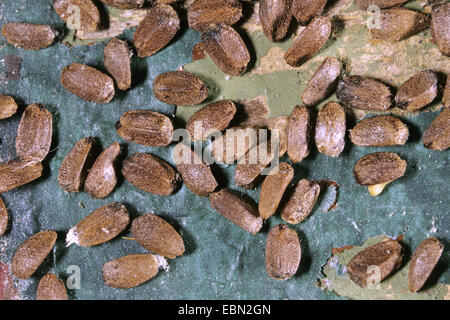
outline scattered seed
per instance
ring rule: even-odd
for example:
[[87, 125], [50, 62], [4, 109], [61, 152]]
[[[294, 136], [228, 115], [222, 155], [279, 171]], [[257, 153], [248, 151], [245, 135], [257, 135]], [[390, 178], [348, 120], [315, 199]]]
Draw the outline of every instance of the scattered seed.
[[431, 24], [431, 32], [434, 41], [437, 45], [441, 53], [446, 56], [450, 56], [450, 2], [444, 2], [446, 3], [436, 4], [432, 6], [432, 11], [431, 15], [432, 19]]
[[343, 150], [345, 145], [346, 125], [346, 118], [344, 109], [339, 103], [329, 102], [319, 110], [315, 131], [315, 141], [319, 152], [332, 157], [338, 157]]
[[281, 212], [282, 219], [289, 223], [293, 224], [297, 224], [301, 222], [307, 218], [312, 211], [315, 204], [320, 193], [320, 185], [315, 181], [309, 181], [302, 178], [297, 184], [292, 194], [290, 195], [286, 204], [282, 207]]
[[39, 283], [36, 296], [36, 300], [67, 300], [67, 294], [65, 285], [63, 281], [58, 279], [56, 275], [50, 273], [42, 277]]
[[323, 15], [322, 14], [325, 6], [328, 0], [292, 0], [292, 13], [294, 17], [295, 17], [299, 24], [304, 25], [308, 23], [312, 18]]
[[384, 9], [396, 6], [399, 6], [407, 2], [409, 0], [355, 0], [354, 3], [359, 9], [364, 10], [366, 11], [370, 5], [379, 7], [380, 9]]
[[310, 151], [310, 143], [311, 119], [311, 115], [307, 107], [303, 106], [296, 106], [293, 110], [289, 117], [287, 131], [288, 147], [287, 151], [288, 155], [292, 162], [296, 163], [300, 162], [309, 155]]
[[443, 110], [426, 130], [423, 135], [422, 140], [424, 146], [429, 149], [435, 150], [442, 151], [450, 147], [450, 109], [448, 108]]
[[56, 0], [53, 5], [56, 12], [66, 23], [70, 28], [81, 30], [87, 32], [91, 32], [95, 31], [99, 28], [101, 20], [99, 11], [97, 7], [92, 0]]
[[6, 232], [8, 225], [8, 214], [7, 209], [1, 197], [0, 198], [0, 235], [6, 234], [4, 233]]
[[34, 161], [23, 160], [15, 159], [2, 164], [0, 164], [0, 193], [2, 193], [16, 188], [29, 183], [41, 177], [43, 168], [41, 163]]
[[259, 15], [260, 19], [263, 29], [263, 31], [267, 38], [272, 42], [276, 42], [282, 40], [286, 36], [292, 17], [292, 0], [260, 0]]
[[99, 0], [102, 2], [110, 6], [121, 9], [136, 9], [142, 7], [145, 1], [146, 0]]
[[126, 42], [115, 38], [110, 40], [106, 46], [104, 52], [104, 64], [107, 71], [112, 75], [115, 80], [117, 85], [120, 90], [126, 90], [130, 88], [131, 84], [131, 68], [130, 64], [131, 60], [131, 52]]
[[418, 73], [414, 75], [400, 87], [395, 97], [395, 102], [399, 107], [409, 111], [415, 111], [420, 109], [431, 103], [436, 98], [438, 91], [438, 80], [437, 75], [435, 72], [427, 70]]
[[213, 141], [211, 145], [211, 153], [215, 160], [227, 164], [232, 164], [240, 159], [252, 148], [258, 144], [258, 127], [235, 127], [226, 130], [225, 134], [222, 135]]
[[53, 44], [55, 39], [58, 34], [51, 26], [47, 25], [42, 25], [23, 23], [5, 23], [2, 28], [2, 34], [7, 40], [11, 44], [16, 47], [28, 50], [40, 50], [48, 47]]
[[188, 14], [187, 12], [189, 27], [194, 30], [204, 32], [209, 30], [215, 26], [213, 25], [221, 24], [232, 25], [240, 20], [242, 16], [242, 4], [237, 0], [195, 0], [188, 8]]
[[8, 118], [12, 116], [17, 112], [18, 106], [17, 104], [12, 97], [0, 94], [0, 120]]

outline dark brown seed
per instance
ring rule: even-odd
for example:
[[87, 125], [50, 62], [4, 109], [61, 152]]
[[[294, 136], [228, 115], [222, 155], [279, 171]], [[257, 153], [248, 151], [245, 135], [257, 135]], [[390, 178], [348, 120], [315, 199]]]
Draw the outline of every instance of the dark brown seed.
[[339, 80], [336, 94], [338, 98], [345, 106], [357, 109], [366, 110], [384, 111], [390, 108], [392, 104], [392, 94], [388, 86], [372, 78], [360, 76], [348, 76]]
[[242, 16], [242, 6], [239, 0], [195, 0], [188, 8], [188, 20], [190, 28], [197, 31], [207, 31], [215, 25], [220, 24], [232, 25], [240, 20]]
[[331, 34], [331, 27], [332, 29], [331, 21], [326, 17], [315, 17], [300, 34], [289, 49], [285, 54], [284, 57], [287, 63], [292, 66], [299, 66], [317, 54], [326, 44]]
[[254, 235], [259, 232], [262, 227], [263, 219], [259, 215], [258, 209], [255, 203], [248, 197], [242, 194], [226, 189], [221, 190], [211, 194], [209, 198], [210, 202], [212, 208], [226, 218], [244, 230]]
[[202, 108], [194, 113], [187, 123], [186, 128], [193, 140], [204, 140], [212, 134], [226, 129], [236, 113], [236, 107], [232, 100], [222, 100], [210, 104]]
[[89, 101], [100, 103], [109, 103], [113, 98], [115, 94], [114, 83], [113, 79], [105, 74], [94, 68], [84, 65], [76, 63], [72, 63], [72, 64], [64, 68], [61, 75], [61, 83], [65, 89], [83, 99]]
[[0, 165], [0, 193], [2, 193], [24, 185], [41, 177], [43, 168], [41, 163], [37, 163], [36, 161], [21, 160], [17, 159], [1, 164]]
[[218, 25], [201, 35], [202, 41], [206, 52], [212, 60], [224, 73], [235, 76], [243, 74], [247, 69], [248, 64], [250, 60], [250, 54], [242, 38], [231, 26], [223, 25]]
[[381, 152], [369, 154], [363, 157], [355, 163], [354, 172], [355, 178], [358, 184], [365, 186], [369, 186], [387, 183], [395, 180], [403, 176], [405, 173], [407, 165], [406, 161], [402, 159], [395, 153]]
[[132, 221], [131, 232], [139, 244], [148, 250], [156, 254], [172, 259], [182, 255], [185, 250], [185, 248], [183, 240], [179, 233], [167, 222], [163, 219], [153, 214], [146, 214]]
[[267, 121], [267, 126], [269, 130], [271, 130], [272, 139], [276, 139], [274, 140], [277, 141], [279, 150], [278, 155], [281, 158], [287, 151], [288, 143], [287, 134], [287, 130], [289, 118], [290, 117], [282, 116], [276, 118], [272, 118]]
[[82, 30], [86, 32], [91, 32], [96, 31], [99, 27], [101, 19], [100, 18], [100, 14], [98, 9], [94, 2], [90, 0], [56, 0], [53, 5], [56, 12], [67, 24], [70, 27], [74, 29]]
[[431, 31], [434, 41], [437, 45], [441, 53], [446, 56], [450, 56], [450, 1], [445, 3], [437, 4], [432, 6], [432, 11], [431, 15], [432, 19], [431, 24]]
[[311, 119], [311, 115], [308, 109], [304, 106], [296, 106], [292, 112], [289, 118], [287, 130], [288, 147], [287, 152], [290, 159], [295, 163], [300, 162], [309, 155], [310, 149], [310, 139]]
[[232, 164], [241, 158], [252, 148], [258, 144], [258, 128], [254, 127], [234, 127], [226, 130], [225, 134], [222, 135], [213, 141], [211, 145], [211, 153], [215, 160], [227, 164]]
[[345, 145], [346, 125], [346, 118], [344, 109], [339, 103], [329, 102], [319, 110], [315, 131], [315, 141], [319, 152], [332, 157], [338, 157], [343, 150]]
[[263, 32], [270, 41], [274, 42], [282, 40], [286, 36], [292, 17], [292, 0], [261, 0], [259, 10], [259, 17], [263, 28]]
[[388, 240], [376, 244], [365, 249], [354, 256], [347, 266], [347, 271], [351, 280], [359, 286], [363, 288], [379, 283], [399, 267], [402, 260], [402, 247], [396, 240]]
[[156, 77], [153, 84], [153, 92], [156, 98], [164, 103], [176, 105], [194, 105], [199, 104], [207, 98], [208, 94], [208, 89], [200, 78], [191, 73], [183, 71], [176, 71], [172, 72], [166, 72]]
[[426, 130], [423, 135], [422, 140], [424, 146], [429, 149], [435, 150], [442, 151], [450, 147], [450, 109], [447, 108], [439, 114], [439, 115], [431, 124]]
[[136, 187], [142, 190], [152, 194], [162, 195], [166, 196], [172, 194], [178, 185], [179, 179], [178, 173], [166, 162], [154, 156], [140, 153], [136, 153], [123, 162], [122, 173], [126, 180], [127, 180]]
[[39, 283], [36, 296], [36, 300], [67, 300], [67, 294], [65, 285], [63, 281], [58, 279], [56, 275], [50, 273], [42, 277]]
[[130, 111], [123, 114], [116, 126], [117, 132], [122, 138], [128, 141], [143, 145], [150, 146], [160, 147], [169, 145], [171, 143], [174, 130], [173, 124], [169, 118], [161, 113], [149, 111], [140, 110], [138, 111]]
[[111, 145], [102, 152], [95, 161], [91, 169], [90, 170], [85, 182], [84, 189], [91, 197], [99, 199], [107, 197], [114, 189], [117, 183], [117, 178], [115, 170], [115, 162], [121, 151], [118, 143], [116, 142]]
[[13, 274], [20, 279], [27, 279], [36, 271], [53, 248], [57, 238], [57, 233], [54, 231], [48, 230], [50, 231], [42, 231], [32, 236], [23, 243], [22, 243], [13, 256], [11, 267]]
[[0, 94], [0, 120], [8, 118], [14, 115], [17, 111], [18, 106], [14, 99], [12, 97]]
[[218, 184], [213, 174], [209, 165], [205, 163], [200, 155], [192, 151], [191, 148], [180, 142], [174, 149], [173, 153], [173, 157], [176, 167], [188, 189], [198, 196], [207, 196], [217, 188]]
[[4, 233], [6, 232], [8, 225], [8, 214], [7, 209], [1, 197], [0, 198], [0, 235], [6, 234]]
[[447, 77], [446, 85], [444, 90], [443, 99], [443, 103], [445, 108], [450, 108], [450, 76]]
[[175, 10], [170, 5], [162, 4], [157, 4], [149, 9], [145, 18], [140, 23], [134, 35], [134, 45], [137, 50], [138, 56], [142, 58], [150, 56], [162, 49], [171, 41], [180, 28], [180, 20]]
[[298, 182], [293, 192], [284, 206], [282, 207], [281, 212], [282, 219], [289, 223], [293, 224], [297, 224], [301, 222], [307, 218], [312, 211], [315, 204], [320, 193], [320, 185], [315, 181], [310, 181], [303, 179]]
[[125, 207], [120, 202], [113, 202], [97, 209], [80, 221], [72, 228], [68, 231], [66, 238], [66, 246], [69, 246], [74, 243], [83, 247], [89, 247], [101, 244], [111, 240], [120, 234], [128, 225], [130, 221], [129, 214]]
[[134, 9], [142, 7], [145, 1], [146, 0], [99, 0], [106, 4], [113, 7], [121, 9]]
[[269, 232], [266, 243], [265, 261], [266, 267], [266, 271], [269, 277], [279, 280], [285, 280], [294, 276], [298, 269], [301, 258], [301, 248], [298, 236], [296, 232], [284, 224], [280, 224], [273, 227]]
[[399, 88], [395, 97], [395, 102], [399, 107], [409, 111], [415, 111], [420, 109], [431, 103], [436, 98], [438, 91], [438, 81], [437, 74], [432, 71], [423, 71], [414, 75]]
[[336, 59], [331, 57], [327, 57], [320, 66], [309, 81], [305, 90], [302, 95], [302, 99], [303, 103], [307, 106], [315, 106], [331, 94], [335, 90], [337, 78], [340, 76], [340, 62]]
[[444, 245], [435, 238], [431, 237], [425, 240], [419, 245], [415, 251], [411, 261], [409, 272], [409, 288], [411, 292], [416, 292], [421, 289], [429, 277], [439, 260], [441, 256], [444, 249]]
[[384, 9], [392, 7], [401, 5], [408, 1], [409, 0], [355, 0], [354, 2], [357, 7], [362, 10], [367, 10], [369, 6], [376, 6], [380, 8], [380, 9]]
[[87, 176], [88, 166], [91, 159], [94, 140], [92, 137], [87, 137], [77, 142], [70, 152], [65, 157], [59, 169], [58, 178], [58, 182], [61, 188], [69, 192], [79, 192], [83, 186]]
[[24, 160], [33, 160], [39, 162], [43, 161], [47, 155], [50, 149], [52, 138], [52, 114], [43, 106], [39, 104], [28, 105], [23, 114], [18, 129], [15, 145], [17, 156]]
[[48, 47], [53, 44], [55, 39], [58, 34], [51, 26], [47, 25], [42, 25], [23, 23], [5, 23], [2, 28], [2, 35], [6, 38], [8, 42], [16, 47], [22, 48], [28, 50], [40, 50]]
[[120, 90], [126, 90], [130, 88], [131, 84], [131, 68], [130, 64], [131, 56], [131, 52], [126, 42], [115, 38], [110, 40], [106, 46], [104, 52], [104, 64], [107, 71], [112, 75], [115, 80], [117, 85]]
[[308, 23], [313, 17], [321, 16], [325, 6], [328, 0], [292, 0], [292, 13], [293, 15], [299, 23], [299, 24], [304, 25]]
[[122, 289], [126, 289], [136, 287], [156, 276], [158, 272], [158, 261], [157, 257], [151, 254], [135, 254], [131, 255], [127, 255], [104, 264], [102, 270], [104, 282], [107, 286]]
[[397, 145], [404, 145], [408, 139], [409, 135], [409, 130], [407, 125], [397, 118], [389, 115], [382, 115], [365, 119], [356, 125], [350, 132], [350, 140], [355, 144], [362, 147], [392, 146]]
[[399, 41], [417, 33], [428, 27], [430, 23], [428, 16], [419, 12], [402, 8], [394, 8], [386, 10], [380, 10], [380, 25], [369, 29], [369, 32], [373, 38], [392, 42]]
[[286, 189], [292, 180], [294, 175], [294, 170], [291, 165], [282, 161], [276, 168], [272, 169], [270, 174], [265, 178], [262, 184], [260, 192], [259, 205], [259, 209], [260, 215], [263, 219], [267, 219], [275, 213]]

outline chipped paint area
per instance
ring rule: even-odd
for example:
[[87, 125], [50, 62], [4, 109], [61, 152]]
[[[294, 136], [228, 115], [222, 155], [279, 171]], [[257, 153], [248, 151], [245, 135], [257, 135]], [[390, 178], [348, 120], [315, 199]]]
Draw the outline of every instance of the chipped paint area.
[[288, 65], [284, 59], [284, 55], [286, 51], [278, 47], [271, 47], [268, 52], [261, 60], [259, 66], [251, 71], [250, 75], [256, 75], [254, 74], [260, 75], [267, 74], [278, 71], [293, 70], [299, 69]]

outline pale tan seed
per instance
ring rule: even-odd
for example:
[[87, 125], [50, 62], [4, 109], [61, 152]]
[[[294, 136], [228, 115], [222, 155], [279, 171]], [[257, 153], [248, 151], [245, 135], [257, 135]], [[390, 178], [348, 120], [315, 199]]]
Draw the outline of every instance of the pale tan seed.
[[126, 42], [115, 38], [108, 42], [104, 50], [104, 64], [106, 69], [112, 76], [115, 80], [117, 85], [120, 90], [126, 90], [130, 88], [131, 84], [131, 51]]
[[329, 102], [319, 110], [315, 131], [315, 140], [317, 148], [319, 152], [332, 157], [338, 157], [342, 152], [345, 146], [346, 126], [346, 117], [344, 109], [339, 103]]
[[437, 117], [426, 130], [423, 135], [422, 140], [424, 146], [429, 149], [435, 150], [442, 151], [450, 147], [450, 108], [445, 108]]
[[438, 78], [435, 72], [427, 70], [428, 71], [422, 71], [414, 75], [399, 88], [395, 97], [395, 101], [398, 107], [402, 108], [409, 111], [416, 111], [430, 104], [436, 97], [438, 93]]
[[450, 12], [450, 2], [446, 2], [444, 3], [436, 4], [432, 6], [431, 21], [431, 27], [430, 27], [434, 42], [436, 43], [441, 53], [446, 56], [450, 56], [450, 18], [449, 20]]
[[43, 168], [42, 164], [33, 160], [32, 161], [15, 159], [2, 164], [0, 164], [0, 193], [2, 193], [16, 188], [29, 183], [41, 177]]
[[289, 196], [287, 201], [281, 209], [281, 213], [282, 219], [291, 224], [297, 224], [301, 222], [307, 218], [311, 213], [313, 209], [318, 197], [320, 193], [320, 185], [315, 181], [309, 181], [302, 178], [297, 184], [293, 192]]
[[287, 135], [288, 143], [287, 152], [290, 159], [295, 163], [301, 162], [305, 158], [309, 155], [310, 151], [310, 144], [311, 128], [312, 124], [311, 115], [307, 107], [303, 106], [296, 106], [291, 113], [289, 117], [287, 131]]
[[65, 285], [63, 281], [58, 279], [56, 275], [50, 273], [42, 277], [39, 283], [36, 296], [36, 300], [67, 300], [67, 294]]
[[221, 24], [232, 25], [239, 21], [242, 16], [242, 6], [239, 0], [195, 0], [188, 8], [187, 14], [189, 26], [191, 29], [204, 32], [210, 30], [214, 25]]
[[9, 219], [7, 209], [4, 203], [2, 198], [0, 196], [0, 235], [6, 234], [5, 233], [7, 229]]
[[12, 116], [17, 112], [18, 106], [14, 99], [12, 97], [0, 94], [0, 120], [8, 118]]
[[28, 50], [40, 50], [48, 47], [53, 44], [58, 34], [51, 26], [47, 25], [43, 25], [24, 23], [7, 23], [2, 26], [2, 34], [7, 40], [11, 44], [16, 47], [22, 48]]
[[312, 18], [322, 15], [324, 8], [327, 3], [327, 0], [292, 0], [292, 13], [293, 15], [299, 23], [299, 24], [304, 25], [308, 23]]
[[145, 0], [99, 0], [106, 4], [113, 7], [121, 9], [135, 9], [139, 8], [143, 6], [145, 2]]
[[367, 155], [358, 160], [354, 167], [354, 173], [357, 183], [364, 186], [371, 186], [393, 181], [401, 177], [405, 174], [407, 166], [407, 162], [399, 157], [396, 153], [380, 152]]
[[232, 164], [242, 158], [247, 153], [249, 149], [255, 147], [258, 142], [258, 133], [259, 131], [257, 127], [232, 127], [234, 128], [227, 129], [225, 133], [213, 141], [211, 145], [211, 154], [216, 161], [228, 164]]
[[282, 40], [286, 35], [291, 21], [292, 15], [292, 0], [261, 0], [259, 8], [259, 17], [263, 28], [263, 32], [270, 41], [275, 42]]
[[101, 22], [100, 13], [97, 7], [92, 0], [56, 0], [53, 4], [54, 8], [56, 12], [66, 23], [70, 28], [81, 30], [87, 32], [91, 32], [96, 31], [99, 27]]

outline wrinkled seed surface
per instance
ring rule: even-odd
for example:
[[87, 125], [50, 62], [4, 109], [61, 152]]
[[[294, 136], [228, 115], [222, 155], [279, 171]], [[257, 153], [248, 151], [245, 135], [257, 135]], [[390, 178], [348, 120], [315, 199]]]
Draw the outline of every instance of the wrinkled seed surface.
[[438, 78], [436, 73], [432, 71], [426, 70], [427, 71], [422, 71], [414, 75], [399, 88], [395, 97], [396, 105], [408, 111], [415, 111], [420, 109], [431, 103], [436, 98], [438, 91]]
[[282, 219], [289, 223], [293, 224], [297, 224], [301, 222], [307, 218], [312, 211], [318, 197], [320, 193], [320, 185], [315, 181], [310, 181], [303, 179], [298, 182], [293, 191], [289, 196], [288, 200], [281, 209], [281, 215]]
[[370, 186], [389, 182], [397, 179], [401, 177], [405, 174], [407, 166], [406, 161], [400, 158], [396, 153], [380, 152], [367, 155], [358, 160], [353, 169], [357, 183], [364, 186]]
[[58, 34], [51, 26], [47, 25], [43, 25], [24, 23], [7, 23], [2, 26], [2, 34], [7, 40], [11, 44], [16, 47], [22, 48], [28, 50], [40, 50], [48, 47], [53, 44], [55, 39]]
[[319, 110], [315, 131], [315, 141], [319, 152], [332, 157], [338, 157], [343, 150], [345, 145], [346, 125], [346, 117], [344, 109], [339, 103], [329, 102]]
[[0, 193], [2, 193], [16, 188], [29, 183], [34, 180], [38, 179], [42, 174], [43, 167], [41, 163], [33, 160], [23, 160], [15, 159], [2, 164], [0, 164]]
[[242, 16], [242, 6], [239, 0], [196, 0], [188, 8], [188, 12], [187, 14], [189, 26], [192, 29], [198, 31], [207, 31], [217, 24], [221, 24], [232, 25], [240, 20]]
[[117, 85], [120, 90], [126, 90], [130, 88], [131, 84], [131, 52], [128, 45], [125, 41], [114, 38], [108, 42], [105, 48], [104, 53], [104, 64], [106, 69], [112, 76], [115, 80]]
[[67, 294], [65, 285], [63, 281], [58, 279], [56, 275], [49, 273], [42, 277], [39, 283], [36, 296], [36, 300], [67, 300]]
[[430, 125], [426, 130], [423, 135], [422, 140], [424, 146], [429, 149], [435, 150], [442, 151], [450, 147], [450, 109], [447, 108], [442, 111]]
[[287, 131], [287, 136], [288, 144], [287, 151], [288, 155], [292, 162], [296, 163], [300, 162], [309, 155], [310, 151], [311, 119], [311, 115], [309, 111], [306, 106], [296, 106], [293, 110], [289, 117]]

